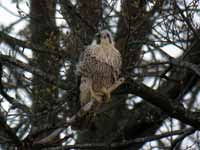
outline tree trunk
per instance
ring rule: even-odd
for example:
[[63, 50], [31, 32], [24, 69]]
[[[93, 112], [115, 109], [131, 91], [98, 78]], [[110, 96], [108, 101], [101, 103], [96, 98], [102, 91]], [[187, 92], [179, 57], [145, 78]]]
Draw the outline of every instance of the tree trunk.
[[[55, 77], [55, 79], [58, 79], [60, 66], [58, 57], [51, 54], [51, 51], [58, 52], [59, 54], [58, 38], [59, 34], [58, 30], [56, 26], [55, 20], [56, 0], [41, 0], [39, 1], [35, 0], [31, 0], [30, 14], [31, 18], [31, 41], [34, 44], [43, 47], [47, 50], [49, 49], [50, 53], [34, 53], [32, 64], [37, 68], [46, 73]], [[33, 133], [38, 132], [43, 129], [47, 127], [53, 127], [57, 119], [57, 115], [53, 113], [53, 107], [55, 103], [58, 96], [58, 88], [53, 85], [49, 84], [39, 77], [35, 75], [33, 79], [32, 96], [33, 102], [32, 109], [34, 114], [37, 114], [33, 121]]]

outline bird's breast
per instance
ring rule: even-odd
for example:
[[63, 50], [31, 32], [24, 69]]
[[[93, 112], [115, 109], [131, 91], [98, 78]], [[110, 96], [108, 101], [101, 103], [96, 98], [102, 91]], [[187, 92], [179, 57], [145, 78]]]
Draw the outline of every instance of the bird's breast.
[[100, 59], [98, 60], [105, 62], [110, 65], [114, 65], [116, 63], [116, 59], [118, 59], [118, 57], [119, 53], [112, 47], [101, 47], [99, 51], [98, 52], [98, 58], [96, 59]]

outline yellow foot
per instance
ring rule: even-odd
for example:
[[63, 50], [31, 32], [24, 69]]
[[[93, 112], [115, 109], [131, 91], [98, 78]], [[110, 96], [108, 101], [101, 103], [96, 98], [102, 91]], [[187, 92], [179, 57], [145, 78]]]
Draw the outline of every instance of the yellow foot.
[[97, 95], [93, 90], [91, 86], [90, 89], [91, 99], [93, 99], [97, 101], [98, 103], [102, 103], [102, 99], [100, 95]]
[[104, 101], [109, 102], [111, 101], [111, 94], [108, 90], [107, 88], [103, 87], [102, 88], [100, 92], [103, 94], [101, 95], [106, 97], [106, 100]]

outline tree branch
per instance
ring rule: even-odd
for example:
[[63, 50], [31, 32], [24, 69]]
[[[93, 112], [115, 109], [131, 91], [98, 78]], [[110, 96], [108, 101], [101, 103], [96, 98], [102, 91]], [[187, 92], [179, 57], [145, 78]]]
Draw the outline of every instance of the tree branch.
[[46, 81], [46, 82], [57, 85], [59, 87], [66, 90], [69, 90], [68, 86], [69, 85], [64, 82], [58, 79], [55, 79], [55, 77], [40, 70], [34, 67], [24, 63], [14, 58], [4, 55], [1, 55], [0, 53], [0, 59], [1, 63], [7, 65], [7, 66], [12, 65], [19, 67], [36, 75], [40, 77]]
[[18, 145], [16, 146], [21, 146], [21, 142], [14, 132], [13, 131], [7, 124], [5, 119], [1, 113], [0, 111], [0, 129], [4, 131], [9, 137], [12, 141], [12, 143]]
[[179, 12], [181, 16], [184, 20], [185, 21], [189, 28], [193, 33], [196, 39], [197, 38], [199, 42], [200, 40], [200, 36], [199, 35], [193, 27], [189, 20], [184, 14], [183, 10], [178, 6], [177, 2], [175, 2], [175, 5]]
[[185, 138], [190, 135], [194, 133], [196, 130], [191, 128], [191, 130], [189, 130], [184, 133], [173, 141], [171, 148], [171, 150], [178, 149], [176, 148], [178, 144], [179, 143], [185, 139], [183, 138]]
[[200, 113], [196, 112], [188, 111], [190, 110], [185, 109], [183, 105], [182, 105], [176, 101], [170, 98], [166, 95], [156, 90], [154, 90], [141, 83], [138, 83], [132, 80], [133, 79], [128, 79], [125, 84], [124, 84], [121, 92], [126, 93], [126, 94], [131, 93], [141, 97], [142, 98], [152, 104], [156, 106], [171, 117], [175, 118], [181, 121], [186, 124], [190, 125], [197, 129], [200, 129]]
[[71, 28], [75, 31], [76, 31], [77, 25], [81, 23], [83, 23], [91, 29], [89, 30], [93, 30], [91, 31], [96, 32], [95, 28], [88, 22], [87, 21], [87, 20], [82, 17], [81, 14], [78, 13], [76, 9], [71, 2], [72, 1], [66, 0], [60, 0], [61, 10], [61, 12], [63, 16], [68, 23], [70, 27]]
[[0, 58], [0, 93], [11, 105], [12, 103], [12, 107], [14, 108], [18, 108], [22, 110], [27, 113], [30, 113], [30, 109], [25, 105], [22, 104], [18, 102], [13, 98], [9, 96], [5, 91], [4, 93], [4, 88], [2, 82], [3, 68], [1, 60], [2, 61]]
[[60, 53], [56, 52], [57, 51], [50, 50], [49, 46], [48, 48], [42, 47], [38, 45], [33, 44], [28, 41], [26, 41], [20, 40], [9, 35], [1, 31], [0, 32], [0, 41], [3, 41], [9, 45], [14, 46], [12, 47], [19, 46], [24, 48], [28, 48], [31, 49], [35, 52], [42, 53], [46, 53], [51, 54], [57, 56], [58, 56], [62, 53], [63, 56], [63, 52], [65, 54], [66, 52], [61, 50], [58, 52], [62, 52]]
[[200, 76], [200, 69], [198, 65], [191, 63], [187, 61], [181, 60], [182, 61], [177, 60], [173, 59], [175, 60], [171, 60], [170, 63], [177, 66], [182, 67], [183, 67], [187, 68], [191, 70], [199, 76]]
[[[109, 149], [121, 149], [136, 145], [142, 143], [144, 143], [154, 141], [160, 139], [165, 138], [169, 136], [179, 135], [183, 134], [192, 130], [195, 130], [192, 128], [188, 128], [190, 129], [179, 130], [171, 132], [165, 133], [158, 135], [151, 136], [147, 137], [137, 138], [133, 140], [130, 140], [119, 143], [113, 143], [109, 144], [103, 143], [95, 143], [81, 144], [69, 145], [61, 147], [56, 147], [48, 148], [48, 150], [62, 150], [77, 149]], [[45, 148], [41, 150], [47, 150], [46, 148]]]

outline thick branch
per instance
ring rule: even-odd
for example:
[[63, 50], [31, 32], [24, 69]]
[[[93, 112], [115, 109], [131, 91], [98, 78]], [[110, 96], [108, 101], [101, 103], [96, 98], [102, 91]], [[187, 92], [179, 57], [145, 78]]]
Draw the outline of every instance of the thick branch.
[[131, 79], [128, 80], [126, 84], [122, 85], [124, 86], [123, 90], [124, 92], [122, 93], [131, 93], [141, 97], [145, 100], [154, 105], [158, 107], [163, 111], [166, 113], [171, 117], [175, 118], [181, 121], [186, 124], [193, 126], [195, 128], [200, 129], [200, 113], [196, 112], [192, 112], [188, 110], [185, 109], [183, 105], [181, 105], [174, 100], [170, 98], [166, 95], [156, 90], [154, 90], [141, 83], [138, 83], [134, 81]]
[[[79, 149], [111, 149], [120, 149], [125, 148], [136, 145], [141, 143], [145, 143], [148, 142], [153, 141], [164, 138], [171, 136], [184, 134], [185, 133], [192, 130], [192, 131], [195, 129], [190, 128], [189, 129], [179, 130], [171, 132], [165, 133], [159, 135], [149, 136], [150, 137], [137, 138], [133, 140], [130, 140], [119, 143], [113, 143], [109, 144], [103, 143], [95, 143], [81, 144], [69, 145], [62, 147], [60, 147], [48, 148], [48, 150], [60, 150]], [[41, 150], [47, 150], [46, 148], [44, 149]]]

